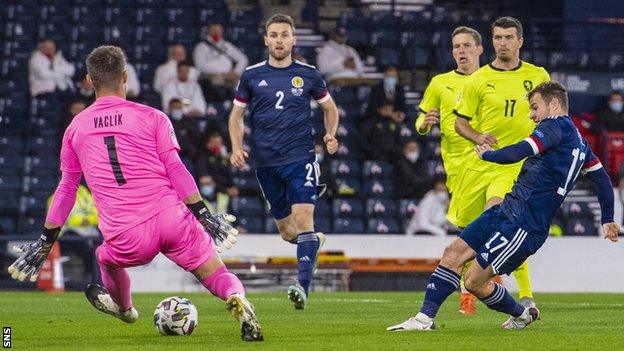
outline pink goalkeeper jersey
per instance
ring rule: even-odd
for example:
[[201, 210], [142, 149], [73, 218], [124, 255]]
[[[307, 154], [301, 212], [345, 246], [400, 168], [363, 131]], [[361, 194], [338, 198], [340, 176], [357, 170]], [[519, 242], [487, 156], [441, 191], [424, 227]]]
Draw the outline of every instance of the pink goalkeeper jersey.
[[74, 118], [64, 134], [61, 152], [61, 172], [82, 172], [93, 195], [99, 218], [99, 226], [106, 240], [148, 219], [169, 206], [175, 205], [181, 201], [172, 186], [163, 163], [159, 159], [159, 153], [179, 148], [171, 122], [162, 111], [117, 97], [105, 96], [98, 99], [90, 106]]

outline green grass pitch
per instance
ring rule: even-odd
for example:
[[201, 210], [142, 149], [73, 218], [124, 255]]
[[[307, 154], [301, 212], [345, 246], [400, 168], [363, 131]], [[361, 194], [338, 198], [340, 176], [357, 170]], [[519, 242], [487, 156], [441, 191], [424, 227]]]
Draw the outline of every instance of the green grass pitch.
[[255, 306], [265, 334], [265, 341], [261, 343], [244, 343], [240, 340], [238, 324], [226, 311], [223, 302], [207, 293], [183, 293], [178, 295], [189, 298], [199, 310], [199, 325], [191, 336], [164, 337], [158, 334], [152, 322], [152, 314], [158, 301], [173, 294], [133, 294], [134, 302], [141, 315], [137, 323], [129, 325], [93, 309], [80, 292], [50, 294], [31, 292], [0, 292], [0, 326], [12, 326], [12, 349], [19, 350], [276, 350], [589, 350], [624, 350], [624, 294], [540, 294], [536, 296], [543, 319], [521, 331], [500, 331], [500, 324], [506, 317], [479, 304], [477, 316], [463, 317], [458, 312], [458, 294], [453, 294], [442, 308], [437, 319], [438, 330], [431, 332], [386, 332], [385, 328], [389, 325], [401, 322], [415, 313], [423, 298], [423, 293], [370, 293], [366, 292], [336, 293], [314, 293], [306, 311], [295, 311], [286, 297], [286, 293], [253, 293], [248, 296]]

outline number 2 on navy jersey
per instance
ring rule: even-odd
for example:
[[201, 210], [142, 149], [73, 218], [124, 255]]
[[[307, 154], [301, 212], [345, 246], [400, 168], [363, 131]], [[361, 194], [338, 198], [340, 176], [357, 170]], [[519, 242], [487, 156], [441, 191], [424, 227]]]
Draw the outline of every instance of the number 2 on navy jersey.
[[282, 91], [277, 91], [275, 96], [279, 99], [277, 101], [275, 104], [275, 108], [277, 109], [281, 109], [285, 108], [281, 104], [284, 98], [284, 92]]
[[580, 152], [580, 148], [576, 148], [572, 150], [573, 160], [567, 175], [566, 181], [563, 187], [558, 187], [557, 193], [562, 196], [565, 196], [568, 190], [567, 189], [570, 181], [574, 181], [577, 177], [581, 169], [585, 159], [586, 155], [584, 152]]

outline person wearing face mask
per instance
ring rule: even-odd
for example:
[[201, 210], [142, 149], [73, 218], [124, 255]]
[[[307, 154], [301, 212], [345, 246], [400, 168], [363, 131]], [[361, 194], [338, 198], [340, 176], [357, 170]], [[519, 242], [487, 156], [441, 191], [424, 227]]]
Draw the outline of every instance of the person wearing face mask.
[[397, 69], [393, 67], [388, 67], [386, 71], [385, 77], [382, 83], [374, 87], [369, 96], [369, 101], [366, 113], [367, 118], [360, 127], [359, 139], [361, 148], [368, 159], [385, 160], [389, 162], [394, 162], [400, 155], [400, 144], [401, 140], [400, 127], [405, 118], [405, 98], [403, 86], [398, 83], [398, 73]]
[[[177, 78], [177, 71], [178, 63], [186, 61], [187, 57], [185, 46], [178, 43], [170, 46], [168, 60], [157, 68], [155, 72], [153, 86], [155, 92], [161, 93], [167, 83]], [[199, 73], [196, 68], [190, 66], [189, 75], [189, 79], [193, 81], [198, 81]]]
[[415, 140], [411, 140], [405, 143], [401, 157], [396, 161], [394, 176], [395, 190], [400, 198], [422, 198], [426, 191], [429, 189], [431, 181], [427, 171], [427, 163], [421, 155], [420, 146]]
[[210, 211], [214, 213], [225, 213], [228, 209], [230, 197], [225, 193], [221, 191], [217, 190], [216, 183], [214, 179], [211, 175], [203, 175], [199, 177], [199, 189], [202, 196], [204, 202]]
[[624, 98], [621, 92], [614, 91], [609, 95], [607, 107], [596, 112], [596, 119], [595, 123], [599, 130], [609, 132], [624, 132]]
[[164, 85], [161, 97], [162, 99], [162, 106], [169, 106], [169, 101], [174, 98], [180, 99], [182, 101], [184, 114], [190, 117], [200, 117], [205, 115], [206, 109], [206, 102], [199, 83], [190, 77], [191, 67], [187, 62], [181, 62], [177, 64], [177, 74], [176, 79], [169, 81]]
[[222, 135], [217, 132], [211, 132], [206, 138], [204, 143], [205, 149], [200, 152], [196, 164], [197, 173], [203, 175], [211, 175], [215, 182], [217, 190], [225, 193], [231, 197], [235, 197], [239, 195], [239, 189], [234, 185], [233, 176], [228, 158], [229, 154], [224, 144]]
[[183, 104], [180, 99], [174, 98], [169, 101], [168, 108], [168, 116], [170, 117], [176, 136], [181, 148], [180, 156], [184, 163], [191, 169], [193, 169], [192, 165], [197, 157], [199, 141], [201, 140], [201, 136], [198, 130], [196, 120], [187, 116], [184, 112]]
[[238, 48], [230, 42], [224, 39], [224, 33], [223, 26], [218, 23], [210, 23], [207, 28], [207, 34], [206, 38], [197, 44], [193, 51], [193, 60], [201, 75], [200, 79], [203, 85], [208, 89], [212, 91], [206, 94], [215, 96], [213, 98], [223, 100], [229, 98], [229, 96], [221, 96], [222, 91], [234, 88], [240, 76], [249, 63], [247, 56]]
[[363, 65], [360, 57], [357, 51], [352, 47], [346, 44], [347, 38], [347, 32], [345, 27], [338, 27], [330, 36], [329, 40], [319, 51], [317, 57], [317, 62], [320, 72], [329, 80], [340, 78], [358, 78], [363, 71]]
[[412, 235], [416, 232], [427, 232], [437, 236], [443, 236], [447, 234], [448, 223], [446, 219], [446, 212], [448, 208], [449, 196], [444, 179], [437, 179], [433, 189], [427, 192], [421, 201], [418, 208], [410, 222], [407, 231], [407, 235]]

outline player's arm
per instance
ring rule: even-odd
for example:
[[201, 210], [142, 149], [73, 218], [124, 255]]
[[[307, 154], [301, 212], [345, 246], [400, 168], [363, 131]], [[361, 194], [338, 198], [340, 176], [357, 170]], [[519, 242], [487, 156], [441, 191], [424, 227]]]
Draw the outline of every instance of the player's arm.
[[61, 179], [53, 196], [44, 225], [42, 234], [35, 242], [23, 244], [16, 248], [18, 251], [24, 253], [7, 269], [13, 278], [22, 281], [28, 278], [32, 282], [36, 281], [39, 272], [60, 232], [62, 226], [67, 219], [75, 203], [76, 195], [81, 175], [81, 170], [78, 158], [71, 145], [71, 137], [72, 133], [69, 129], [64, 135], [61, 150]]
[[337, 130], [339, 122], [339, 113], [336, 105], [331, 96], [327, 95], [328, 98], [320, 104], [324, 112], [324, 122], [326, 133], [323, 139], [326, 145], [327, 151], [329, 154], [333, 154], [337, 151], [338, 147], [338, 142], [335, 137]]
[[232, 153], [230, 157], [231, 164], [239, 168], [244, 167], [246, 160], [249, 156], [247, 152], [243, 149], [244, 127], [244, 116], [246, 107], [251, 98], [252, 91], [248, 82], [248, 71], [244, 71], [240, 78], [233, 101], [233, 106], [229, 116], [228, 123], [229, 134], [232, 147]]
[[438, 79], [434, 77], [425, 90], [423, 98], [418, 107], [420, 113], [416, 121], [415, 128], [418, 133], [422, 135], [428, 134], [434, 124], [438, 123], [440, 118], [439, 113], [440, 97], [439, 99]]
[[471, 126], [470, 121], [471, 121], [478, 117], [477, 112], [482, 101], [478, 86], [479, 82], [476, 76], [471, 76], [464, 88], [453, 111], [453, 112], [458, 118], [455, 119], [455, 129], [458, 134], [478, 145], [484, 144], [495, 145], [497, 141], [496, 137], [488, 133], [480, 133]]
[[596, 156], [592, 152], [589, 156], [588, 160], [583, 166], [583, 170], [582, 171], [588, 179], [594, 183], [596, 193], [601, 209], [601, 222], [603, 226], [604, 237], [614, 242], [618, 241], [619, 225], [614, 220], [614, 200], [613, 187], [609, 176]]

